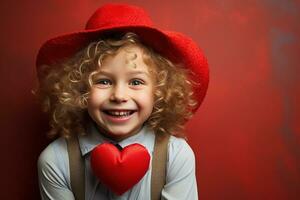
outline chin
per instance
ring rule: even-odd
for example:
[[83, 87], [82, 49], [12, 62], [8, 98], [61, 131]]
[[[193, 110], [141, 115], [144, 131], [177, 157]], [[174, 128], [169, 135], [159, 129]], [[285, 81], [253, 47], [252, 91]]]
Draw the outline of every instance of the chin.
[[124, 128], [119, 128], [121, 129], [110, 129], [108, 132], [108, 136], [114, 138], [120, 138], [122, 139], [128, 137], [137, 133], [139, 129], [129, 129], [125, 130], [127, 129], [124, 130]]

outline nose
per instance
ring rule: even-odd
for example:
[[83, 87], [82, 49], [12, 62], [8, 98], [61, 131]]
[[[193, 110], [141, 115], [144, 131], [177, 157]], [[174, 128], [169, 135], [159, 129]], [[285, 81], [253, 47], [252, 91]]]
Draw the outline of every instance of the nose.
[[110, 101], [119, 103], [126, 102], [128, 99], [126, 88], [127, 87], [125, 87], [120, 84], [118, 84], [113, 88], [112, 93], [110, 97]]

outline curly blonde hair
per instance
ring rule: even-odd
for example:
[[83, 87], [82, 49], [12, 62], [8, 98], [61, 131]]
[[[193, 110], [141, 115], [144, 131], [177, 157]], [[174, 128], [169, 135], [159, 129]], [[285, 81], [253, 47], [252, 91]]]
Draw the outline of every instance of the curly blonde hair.
[[61, 136], [68, 137], [74, 134], [78, 134], [85, 135], [88, 123], [91, 119], [88, 114], [87, 109], [87, 100], [89, 96], [89, 91], [93, 84], [92, 77], [96, 74], [104, 59], [109, 55], [115, 55], [121, 49], [131, 45], [135, 45], [141, 48], [143, 52], [143, 60], [149, 67], [149, 71], [155, 78], [154, 101], [155, 99], [153, 110], [146, 123], [155, 133], [170, 134], [180, 137], [184, 137], [183, 128], [185, 123], [192, 115], [192, 110], [197, 107], [197, 103], [193, 96], [192, 83], [188, 78], [190, 72], [183, 67], [176, 65], [140, 42], [136, 34], [130, 32], [124, 34], [118, 39], [106, 38], [91, 43], [72, 57], [54, 66], [45, 66], [48, 70], [45, 76], [40, 81], [35, 93], [41, 103], [42, 110], [50, 115], [50, 120], [49, 124], [51, 129], [48, 133], [49, 137]]

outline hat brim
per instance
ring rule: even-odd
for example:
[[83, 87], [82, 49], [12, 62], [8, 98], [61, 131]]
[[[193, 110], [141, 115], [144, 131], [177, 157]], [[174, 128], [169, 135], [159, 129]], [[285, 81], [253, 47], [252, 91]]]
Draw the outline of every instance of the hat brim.
[[62, 35], [48, 40], [43, 44], [38, 53], [36, 62], [38, 77], [40, 79], [44, 78], [43, 67], [45, 65], [50, 66], [59, 63], [73, 55], [93, 41], [98, 40], [104, 34], [111, 31], [124, 32], [133, 32], [137, 34], [142, 43], [153, 48], [156, 52], [172, 61], [173, 63], [180, 64], [188, 69], [192, 72], [190, 78], [197, 84], [193, 86], [194, 93], [196, 98], [199, 103], [196, 109], [200, 106], [206, 94], [209, 80], [209, 72], [207, 60], [202, 51], [192, 39], [180, 33], [176, 32], [160, 30], [152, 27], [144, 26], [114, 26], [112, 27], [106, 27], [99, 29], [86, 30]]

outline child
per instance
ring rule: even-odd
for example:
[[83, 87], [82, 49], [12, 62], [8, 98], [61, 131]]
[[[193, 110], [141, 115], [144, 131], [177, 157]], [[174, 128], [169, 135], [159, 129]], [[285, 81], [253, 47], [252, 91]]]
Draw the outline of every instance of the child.
[[[41, 154], [38, 161], [39, 183], [42, 199], [76, 199], [80, 199], [79, 195], [75, 195], [76, 188], [72, 185], [72, 174], [71, 155], [75, 150], [68, 146], [72, 137], [77, 139], [84, 168], [84, 179], [78, 183], [85, 186], [81, 199], [137, 199], [142, 200], [155, 199], [152, 190], [155, 173], [156, 165], [153, 165], [156, 141], [165, 135], [171, 135], [167, 142], [167, 155], [165, 176], [160, 177], [165, 181], [157, 199], [170, 199], [193, 200], [198, 199], [195, 172], [195, 158], [192, 150], [183, 138], [183, 126], [200, 105], [205, 95], [208, 84], [208, 67], [205, 57], [192, 40], [179, 33], [165, 31], [155, 28], [145, 12], [140, 8], [128, 5], [108, 4], [99, 8], [88, 21], [85, 30], [60, 36], [49, 40], [41, 47], [37, 59], [37, 67], [39, 82], [37, 93], [42, 103], [43, 110], [50, 114], [50, 136], [60, 136], [45, 149]], [[131, 167], [125, 169], [121, 167], [114, 171], [114, 163], [105, 170], [104, 166], [111, 161], [110, 155], [112, 151], [127, 158], [133, 155], [140, 155], [132, 158]], [[142, 174], [134, 176], [134, 181], [130, 184], [131, 174], [136, 174], [142, 168]], [[115, 144], [119, 150], [115, 150], [109, 143]], [[124, 179], [120, 177], [130, 177]]]

